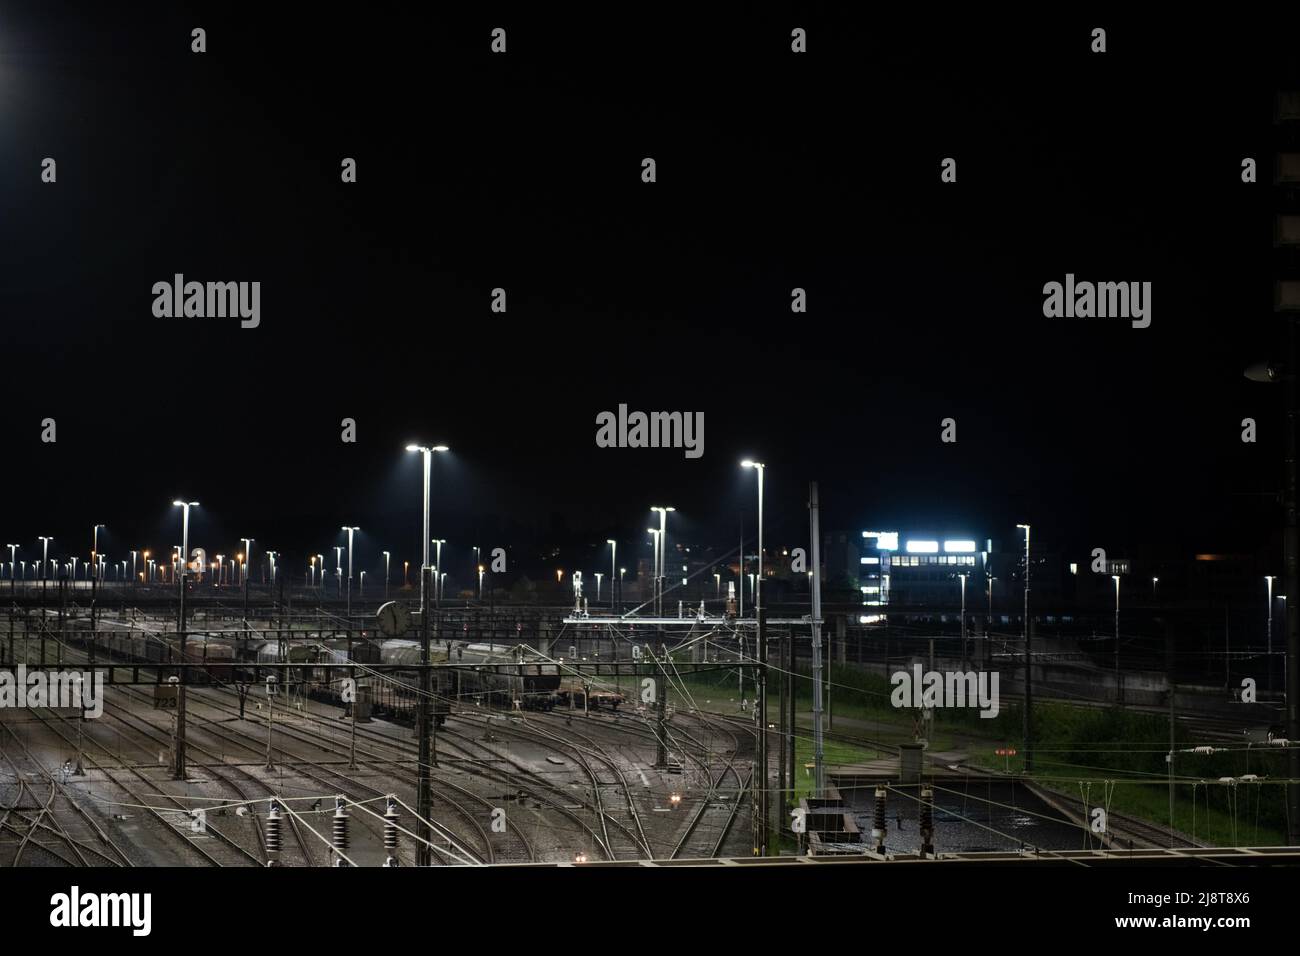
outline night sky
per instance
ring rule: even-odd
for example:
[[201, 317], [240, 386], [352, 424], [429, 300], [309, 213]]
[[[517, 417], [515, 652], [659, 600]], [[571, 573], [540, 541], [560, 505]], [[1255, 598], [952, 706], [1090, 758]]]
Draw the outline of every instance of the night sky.
[[[731, 543], [743, 508], [752, 531], [755, 478], [736, 464], [749, 454], [768, 462], [768, 520], [774, 539], [806, 539], [806, 481], [821, 482], [824, 530], [882, 525], [1009, 537], [1015, 521], [1031, 521], [1043, 546], [1165, 552], [1270, 549], [1279, 521], [1281, 390], [1245, 381], [1243, 367], [1276, 354], [1280, 320], [1272, 313], [1272, 94], [1283, 75], [1295, 82], [1294, 25], [1208, 21], [1149, 24], [1118, 15], [884, 21], [802, 6], [769, 15], [647, 5], [617, 17], [487, 11], [465, 19], [364, 5], [351, 13], [314, 6], [293, 17], [176, 3], [97, 11], [50, 3], [0, 10], [0, 300], [3, 356], [0, 536], [24, 543], [54, 533], [67, 553], [88, 551], [91, 523], [108, 522], [110, 554], [177, 535], [176, 495], [203, 501], [195, 531], [211, 549], [248, 533], [288, 554], [325, 549], [345, 523], [365, 528], [370, 546], [417, 558], [421, 469], [408, 441], [447, 442], [454, 452], [437, 460], [434, 534], [460, 542], [542, 545], [638, 535], [656, 503], [677, 506], [674, 535]], [[705, 454], [595, 447], [595, 416], [623, 402], [632, 409], [705, 412]], [[261, 281], [261, 328], [243, 331], [236, 319], [154, 318], [151, 286], [180, 272], [197, 281]], [[1153, 323], [1042, 317], [1042, 285], [1070, 273], [1091, 281], [1152, 281]], [[1259, 159], [1259, 183], [1240, 182], [1242, 157]], [[1108, 52], [1089, 53], [1091, 27], [1108, 29]], [[792, 27], [808, 29], [808, 54], [790, 53]], [[489, 52], [492, 27], [508, 29], [507, 54]], [[341, 158], [357, 158], [358, 183], [340, 183]], [[940, 419], [957, 419], [958, 443], [940, 443]], [[1259, 420], [1258, 444], [1239, 440], [1244, 416]], [[941, 184], [939, 162], [957, 158], [958, 182]], [[807, 289], [808, 314], [789, 311], [794, 286]], [[507, 289], [508, 313], [489, 312], [490, 291]], [[39, 181], [44, 156], [58, 160], [57, 184]], [[57, 419], [57, 445], [40, 442], [42, 418]], [[208, 53], [190, 52], [192, 27], [206, 28]], [[357, 420], [358, 442], [340, 442], [342, 418]], [[640, 181], [645, 156], [657, 160], [657, 183]]]

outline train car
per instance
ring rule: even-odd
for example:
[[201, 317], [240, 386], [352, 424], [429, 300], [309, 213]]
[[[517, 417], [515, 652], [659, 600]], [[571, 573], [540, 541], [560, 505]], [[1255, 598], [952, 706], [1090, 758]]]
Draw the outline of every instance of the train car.
[[[96, 654], [123, 663], [149, 665], [163, 665], [182, 662], [178, 636], [174, 634], [161, 635], [129, 630], [102, 632], [96, 639]], [[236, 654], [234, 641], [227, 637], [200, 633], [188, 633], [184, 658], [187, 663], [208, 665], [202, 669], [190, 670], [188, 683], [203, 684], [213, 681], [226, 682], [233, 679]]]
[[538, 710], [550, 710], [556, 705], [560, 683], [559, 668], [557, 664], [532, 660], [526, 650], [521, 654], [517, 646], [453, 643], [449, 655], [450, 662], [456, 665], [458, 695], [460, 699], [504, 707]]
[[[224, 637], [195, 634], [187, 636], [184, 659], [188, 663], [200, 663], [204, 665], [203, 670], [191, 671], [189, 683], [229, 683], [235, 678], [236, 649], [231, 638]], [[178, 641], [175, 652], [175, 660], [181, 660]]]
[[[419, 672], [417, 668], [421, 659], [420, 643], [412, 640], [395, 639], [383, 641], [378, 647], [379, 662], [393, 667], [370, 675], [369, 694], [373, 713], [394, 721], [413, 724], [416, 718], [416, 705], [419, 698]], [[432, 685], [434, 694], [432, 712], [436, 725], [441, 726], [445, 723], [457, 690], [454, 674], [444, 669], [434, 670]], [[446, 662], [446, 652], [431, 650], [430, 659], [432, 663]]]
[[558, 703], [562, 706], [571, 706], [577, 709], [607, 709], [616, 713], [619, 706], [626, 702], [626, 696], [620, 692], [581, 680], [575, 677], [566, 677], [561, 681], [557, 696]]

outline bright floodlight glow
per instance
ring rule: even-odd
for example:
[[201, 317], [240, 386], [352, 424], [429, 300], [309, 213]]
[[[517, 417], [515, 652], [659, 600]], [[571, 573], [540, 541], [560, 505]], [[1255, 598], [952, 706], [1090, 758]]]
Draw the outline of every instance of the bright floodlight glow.
[[421, 450], [420, 446], [413, 444], [406, 446], [406, 452], [415, 452]]
[[972, 540], [947, 540], [943, 542], [943, 548], [946, 553], [973, 553], [976, 549], [976, 543]]
[[445, 445], [436, 445], [432, 447], [432, 451], [437, 452], [449, 452], [449, 447]]
[[920, 553], [924, 554], [937, 553], [940, 545], [937, 541], [923, 540], [907, 540], [905, 549], [909, 553]]
[[741, 462], [741, 466], [745, 468], [751, 468], [755, 466], [755, 462], [751, 460], [747, 459]]

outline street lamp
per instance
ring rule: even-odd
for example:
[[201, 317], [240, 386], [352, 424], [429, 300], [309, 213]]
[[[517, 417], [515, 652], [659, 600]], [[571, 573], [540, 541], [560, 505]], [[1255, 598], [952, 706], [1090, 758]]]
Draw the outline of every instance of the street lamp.
[[347, 614], [350, 619], [351, 611], [351, 585], [353, 566], [353, 537], [355, 531], [361, 530], [357, 526], [343, 526], [341, 530], [347, 532], [348, 538], [348, 543], [347, 548], [349, 556], [347, 575]]
[[309, 586], [313, 588], [315, 587], [316, 557], [314, 555], [309, 557]]
[[[106, 526], [103, 524], [95, 524], [93, 527], [92, 552], [92, 562], [99, 563], [95, 560], [98, 555], [97, 538], [99, 529]], [[95, 572], [95, 576], [99, 577], [99, 570], [97, 566]]]
[[965, 661], [967, 647], [966, 614], [966, 588], [968, 572], [958, 574], [961, 585], [961, 625], [962, 657]]
[[426, 607], [425, 581], [426, 571], [429, 567], [430, 517], [432, 466], [432, 459], [435, 452], [449, 452], [447, 445], [424, 446], [411, 444], [405, 447], [407, 452], [420, 452], [423, 457], [423, 506], [422, 547], [422, 560], [420, 578], [420, 607], [422, 614]]
[[606, 543], [611, 546], [611, 610], [615, 610], [615, 601], [621, 601], [622, 596], [621, 579], [619, 584], [618, 595], [615, 594], [615, 580], [617, 543], [615, 539], [607, 539]]
[[[177, 779], [184, 779], [186, 762], [186, 676], [183, 670], [177, 691], [176, 719], [174, 741], [174, 774]], [[178, 614], [178, 630], [180, 658], [184, 663], [186, 642], [185, 598], [186, 570], [183, 562], [181, 568]], [[199, 506], [199, 502], [179, 499], [173, 501], [173, 506], [182, 508], [182, 538], [181, 553], [188, 557], [188, 529], [190, 508]]]
[[11, 559], [10, 563], [11, 567], [10, 573], [11, 585], [11, 595], [15, 593], [15, 577], [14, 573], [15, 569], [15, 559], [16, 551], [19, 546], [16, 544], [9, 544], [6, 546], [10, 549], [11, 555]]
[[1273, 668], [1272, 659], [1273, 613], [1273, 586], [1276, 576], [1272, 575], [1265, 575], [1268, 596], [1266, 647], [1267, 653], [1266, 657], [1267, 663], [1266, 671], [1268, 676], [1267, 687], [1271, 699], [1273, 689], [1272, 672]]
[[1159, 576], [1152, 576], [1153, 596], [1153, 602], [1158, 602], [1158, 588]]
[[385, 558], [385, 573], [384, 596], [386, 602], [388, 600], [389, 588], [389, 578], [391, 553], [388, 551], [383, 551], [382, 553]]
[[359, 575], [359, 595], [364, 599], [364, 576], [366, 572], [362, 570]]
[[766, 840], [769, 821], [766, 684], [767, 650], [762, 603], [763, 561], [763, 501], [765, 464], [747, 458], [740, 463], [743, 468], [756, 470], [758, 477], [758, 558], [757, 583], [755, 595], [756, 641], [759, 660], [757, 696], [757, 713], [759, 725], [759, 737], [758, 744], [760, 756], [759, 780], [761, 835], [759, 842], [760, 854], [766, 855]]
[[482, 601], [483, 595], [483, 584], [485, 569], [482, 564], [478, 565], [479, 591], [479, 600]]
[[1017, 529], [1023, 529], [1025, 533], [1024, 613], [1023, 631], [1024, 637], [1025, 661], [1024, 694], [1022, 733], [1024, 740], [1024, 769], [1027, 773], [1032, 768], [1030, 715], [1032, 699], [1032, 650], [1030, 641], [1029, 608], [1030, 580], [1030, 524], [1017, 524]]
[[1120, 686], [1120, 637], [1119, 626], [1120, 604], [1120, 575], [1113, 573], [1112, 578], [1114, 582], [1115, 590], [1114, 638], [1115, 642], [1114, 656], [1115, 664], [1116, 695], [1117, 703], [1123, 702]]
[[600, 598], [601, 581], [604, 575], [601, 571], [594, 574], [597, 584], [596, 600], [599, 604]]
[[183, 511], [182, 542], [181, 548], [182, 558], [182, 574], [186, 573], [184, 566], [188, 559], [189, 554], [188, 543], [188, 532], [189, 514], [190, 508], [199, 506], [199, 502], [196, 501], [188, 502], [180, 500], [174, 500], [173, 506], [181, 507]]
[[336, 577], [338, 580], [339, 596], [342, 597], [342, 577], [341, 554], [343, 550], [343, 546], [335, 546], [336, 554]]
[[715, 582], [715, 598], [720, 600], [720, 582], [721, 576], [720, 572], [714, 572]]
[[647, 532], [652, 536], [652, 597], [654, 602], [653, 609], [656, 616], [658, 616], [658, 575], [659, 553], [659, 540], [662, 530], [654, 528], [646, 528]]
[[658, 615], [663, 616], [663, 587], [666, 574], [666, 514], [675, 511], [675, 507], [667, 506], [652, 506], [650, 510], [660, 514], [660, 532], [656, 542], [659, 556], [656, 568], [657, 579]]
[[252, 564], [251, 557], [252, 559], [251, 545], [256, 540], [252, 538], [246, 537], [240, 539], [245, 545], [244, 554], [245, 556], [243, 565], [244, 571], [243, 575], [245, 584], [247, 580], [247, 568]]

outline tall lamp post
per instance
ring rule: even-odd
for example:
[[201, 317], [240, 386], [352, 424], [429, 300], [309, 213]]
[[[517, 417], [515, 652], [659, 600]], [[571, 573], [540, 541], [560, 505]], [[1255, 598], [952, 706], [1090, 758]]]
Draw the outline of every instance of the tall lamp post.
[[347, 572], [347, 596], [346, 613], [350, 620], [351, 614], [351, 586], [353, 567], [353, 537], [355, 531], [361, 530], [357, 526], [343, 526], [341, 530], [347, 532], [348, 539], [347, 550], [349, 557]]
[[646, 528], [647, 532], [652, 536], [652, 574], [651, 578], [652, 588], [652, 611], [658, 617], [658, 592], [659, 539], [662, 533], [660, 529], [652, 528]]
[[103, 524], [96, 524], [93, 526], [92, 549], [92, 561], [96, 566], [94, 572], [94, 576], [98, 578], [100, 575], [97, 558], [98, 558], [98, 548], [97, 544], [98, 530], [106, 526]]
[[[186, 662], [185, 590], [187, 565], [182, 561], [180, 567], [178, 623], [179, 658], [182, 666], [177, 695], [177, 704], [174, 749], [174, 777], [183, 781], [186, 770], [186, 688], [188, 673]], [[188, 556], [188, 529], [190, 508], [200, 506], [198, 501], [173, 500], [173, 506], [182, 507], [182, 553]]]
[[666, 545], [667, 541], [666, 528], [666, 513], [674, 512], [675, 508], [671, 506], [654, 506], [649, 510], [660, 513], [660, 526], [657, 541], [659, 556], [659, 560], [657, 568], [657, 610], [658, 616], [663, 617], [663, 594], [666, 575]]
[[1017, 524], [1017, 529], [1023, 529], [1025, 533], [1024, 611], [1023, 629], [1025, 664], [1022, 736], [1024, 740], [1024, 769], [1027, 774], [1032, 768], [1031, 741], [1032, 673], [1032, 651], [1030, 639], [1029, 605], [1030, 585], [1030, 535], [1031, 529], [1029, 524]]
[[1120, 605], [1120, 575], [1113, 574], [1115, 593], [1114, 630], [1114, 664], [1116, 687], [1116, 702], [1122, 706], [1123, 700], [1120, 672], [1120, 636], [1119, 627]]
[[611, 611], [615, 611], [622, 598], [621, 580], [619, 583], [618, 594], [615, 593], [616, 569], [616, 560], [617, 542], [613, 539], [607, 539], [606, 543], [610, 545], [611, 549], [611, 569], [610, 573], [611, 581]]
[[763, 549], [763, 503], [765, 464], [747, 459], [741, 462], [741, 467], [756, 469], [758, 477], [758, 567], [754, 595], [757, 637], [756, 641], [758, 660], [756, 679], [756, 712], [759, 729], [758, 740], [760, 767], [758, 776], [759, 786], [759, 809], [760, 823], [756, 841], [758, 855], [765, 856], [767, 852], [767, 835], [769, 827], [767, 717], [766, 685], [767, 679], [767, 645], [765, 629], [765, 616], [762, 603]]
[[968, 573], [960, 573], [958, 576], [960, 580], [961, 588], [961, 624], [960, 628], [962, 652], [962, 659], [965, 660], [967, 656], [967, 638], [966, 615], [966, 588]]
[[[252, 556], [251, 545], [256, 540], [252, 538], [247, 537], [239, 539], [245, 544], [244, 552], [243, 573], [245, 581], [247, 577], [247, 569], [252, 565]], [[323, 573], [323, 563], [321, 566]]]
[[390, 566], [391, 552], [387, 551], [382, 552], [385, 559], [385, 573], [384, 596], [384, 600], [387, 601], [389, 594], [389, 586]]
[[1273, 685], [1272, 643], [1273, 629], [1273, 583], [1277, 576], [1271, 575], [1265, 576], [1268, 599], [1266, 632], [1267, 688], [1270, 698], [1272, 697]]
[[420, 576], [420, 609], [422, 614], [425, 610], [427, 602], [426, 585], [427, 570], [429, 565], [431, 484], [432, 478], [432, 459], [435, 452], [449, 452], [447, 445], [424, 446], [416, 444], [411, 444], [405, 447], [407, 452], [420, 452], [423, 457], [423, 520], [421, 540], [422, 544], [422, 560]]

